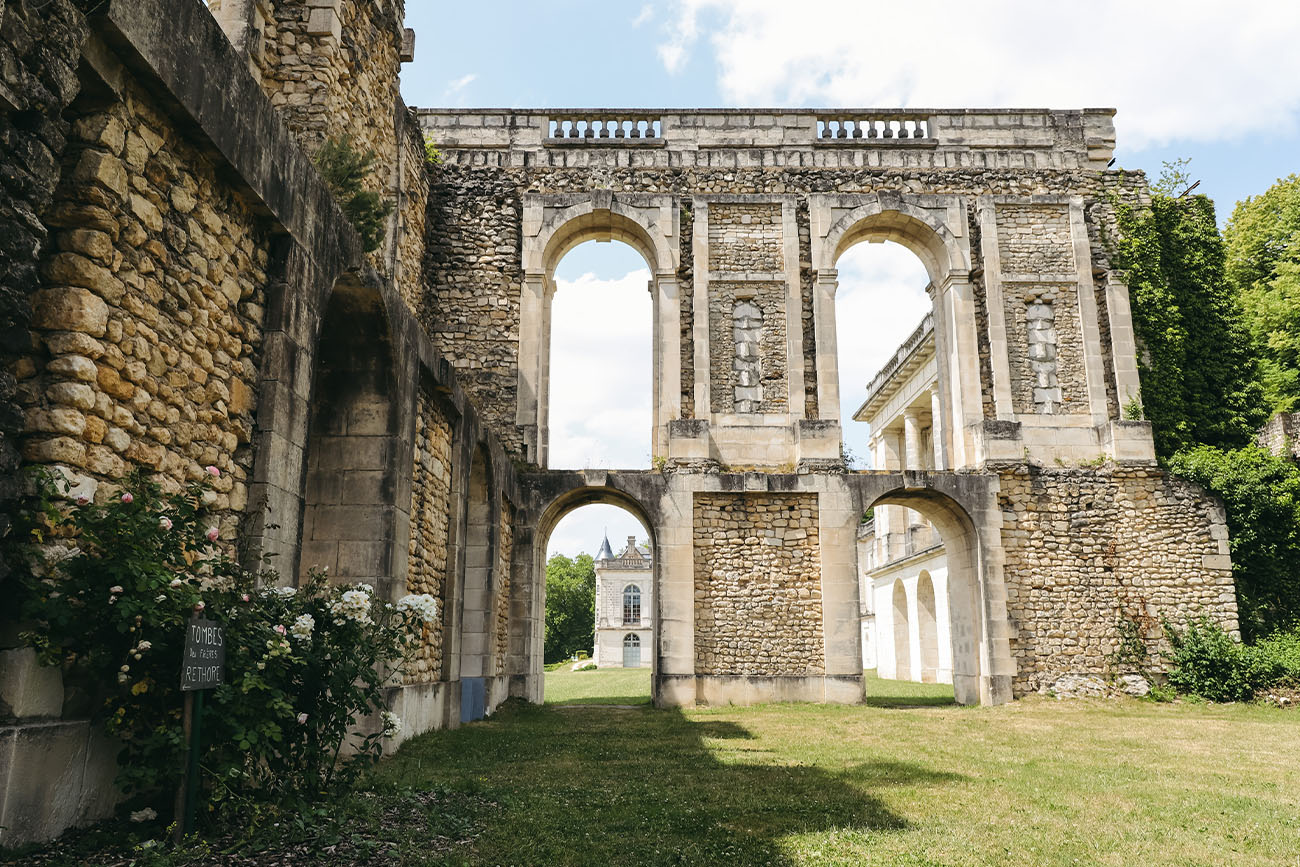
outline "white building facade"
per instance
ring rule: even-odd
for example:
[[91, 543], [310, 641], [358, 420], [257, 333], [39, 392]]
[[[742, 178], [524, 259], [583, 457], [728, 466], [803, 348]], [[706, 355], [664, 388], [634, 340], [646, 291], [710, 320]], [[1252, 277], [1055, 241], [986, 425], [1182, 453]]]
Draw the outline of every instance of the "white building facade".
[[650, 668], [653, 660], [653, 596], [652, 563], [650, 552], [638, 547], [634, 536], [628, 536], [625, 549], [615, 557], [607, 537], [604, 541], [595, 561], [596, 583], [596, 616], [593, 660], [599, 668]]
[[[881, 678], [950, 684], [954, 676], [948, 598], [948, 569], [942, 541], [936, 529], [916, 511], [895, 505], [880, 505], [859, 528], [858, 539], [861, 629], [864, 668], [875, 668]], [[873, 467], [882, 470], [930, 470], [947, 468], [943, 432], [938, 427], [940, 400], [932, 315], [928, 316], [868, 385], [868, 397], [853, 418], [870, 424]]]

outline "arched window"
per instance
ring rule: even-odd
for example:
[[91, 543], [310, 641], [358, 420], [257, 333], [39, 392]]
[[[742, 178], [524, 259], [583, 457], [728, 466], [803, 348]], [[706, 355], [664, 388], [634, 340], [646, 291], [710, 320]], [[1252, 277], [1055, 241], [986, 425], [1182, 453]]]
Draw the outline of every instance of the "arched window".
[[623, 642], [623, 668], [635, 668], [640, 666], [640, 650], [641, 644], [639, 635], [631, 633], [625, 635]]
[[639, 625], [641, 621], [641, 591], [637, 585], [629, 584], [623, 589], [623, 625]]

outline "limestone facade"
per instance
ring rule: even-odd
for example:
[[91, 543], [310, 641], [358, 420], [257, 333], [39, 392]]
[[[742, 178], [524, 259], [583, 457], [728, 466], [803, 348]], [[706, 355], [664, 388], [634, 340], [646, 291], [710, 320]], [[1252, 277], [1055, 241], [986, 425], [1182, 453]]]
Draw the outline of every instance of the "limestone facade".
[[616, 556], [605, 539], [594, 563], [596, 575], [596, 617], [592, 661], [601, 668], [639, 667], [651, 669], [654, 657], [654, 617], [655, 603], [652, 556], [638, 545], [635, 537], [628, 537], [625, 547]]

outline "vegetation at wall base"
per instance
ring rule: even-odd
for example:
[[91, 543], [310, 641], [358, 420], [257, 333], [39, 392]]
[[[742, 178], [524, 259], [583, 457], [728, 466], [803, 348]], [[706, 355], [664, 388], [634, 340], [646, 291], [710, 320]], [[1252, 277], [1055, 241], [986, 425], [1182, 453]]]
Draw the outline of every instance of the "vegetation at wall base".
[[344, 214], [356, 229], [362, 240], [363, 249], [368, 253], [378, 249], [382, 242], [386, 221], [395, 208], [394, 204], [384, 199], [380, 193], [364, 188], [365, 180], [373, 173], [377, 157], [373, 150], [359, 151], [353, 146], [350, 137], [326, 140], [315, 155], [316, 166], [326, 184], [334, 194]]
[[[226, 681], [207, 694], [201, 767], [201, 818], [220, 822], [265, 823], [347, 790], [382, 753], [385, 738], [395, 733], [401, 722], [385, 710], [384, 689], [400, 676], [405, 658], [436, 616], [432, 597], [408, 596], [394, 604], [379, 602], [366, 585], [331, 585], [323, 573], [314, 573], [298, 588], [277, 587], [274, 572], [249, 573], [231, 559], [204, 504], [207, 485], [197, 482], [177, 494], [164, 495], [156, 483], [137, 473], [102, 503], [83, 498], [67, 509], [50, 497], [21, 519], [27, 548], [20, 592], [21, 621], [31, 626], [23, 637], [47, 664], [60, 665], [74, 702], [120, 744], [118, 783], [128, 798], [121, 809], [142, 818], [169, 817], [185, 750], [179, 677], [186, 624], [195, 611], [225, 627]], [[357, 728], [368, 717], [383, 718], [368, 732]]]
[[1168, 676], [1168, 684], [1180, 694], [1218, 702], [1250, 701], [1263, 692], [1275, 688], [1300, 688], [1300, 628], [1274, 634], [1251, 645], [1241, 643], [1207, 618], [1201, 617], [1193, 620], [1183, 629], [1165, 623], [1166, 632], [1172, 646], [1171, 660], [1174, 666]]

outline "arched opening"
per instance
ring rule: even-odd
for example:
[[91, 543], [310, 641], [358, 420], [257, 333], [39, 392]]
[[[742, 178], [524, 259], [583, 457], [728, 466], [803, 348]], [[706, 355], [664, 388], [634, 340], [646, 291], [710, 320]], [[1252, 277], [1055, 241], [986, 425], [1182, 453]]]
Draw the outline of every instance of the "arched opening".
[[894, 679], [903, 680], [911, 680], [911, 644], [908, 605], [906, 591], [902, 580], [896, 580], [893, 585], [892, 598]]
[[[887, 422], [902, 427], [902, 411], [889, 403], [903, 384], [909, 407], [930, 400], [927, 389], [938, 389], [934, 368], [933, 327], [926, 332], [922, 327], [934, 308], [926, 289], [929, 279], [922, 261], [901, 243], [859, 243], [846, 250], [837, 262], [838, 278], [834, 309], [838, 349], [838, 395], [845, 457], [853, 468], [900, 469], [904, 456], [895, 452], [883, 453], [877, 440]], [[879, 418], [883, 408], [898, 409], [895, 420]], [[927, 382], [897, 383], [890, 380], [919, 376]], [[930, 428], [931, 405], [924, 405], [925, 428]], [[906, 349], [918, 340], [929, 345]], [[925, 359], [914, 358], [918, 347]]]
[[398, 505], [397, 411], [390, 396], [396, 392], [390, 336], [385, 309], [377, 291], [341, 280], [328, 299], [318, 340], [309, 419], [299, 581], [312, 569], [326, 569], [335, 581], [371, 583], [382, 598], [393, 598], [405, 589], [395, 585], [393, 556], [399, 515], [410, 504]]
[[924, 569], [919, 572], [917, 584], [917, 634], [919, 646], [920, 665], [919, 678], [924, 683], [934, 683], [938, 681], [939, 658], [939, 639], [934, 584], [930, 572]]
[[[643, 700], [649, 700], [655, 659], [658, 616], [657, 577], [659, 570], [653, 529], [644, 509], [634, 498], [612, 488], [578, 488], [562, 495], [542, 512], [536, 536], [535, 564], [546, 576], [546, 593], [542, 603], [546, 625], [544, 661], [551, 664], [579, 657], [589, 656], [598, 670], [583, 677], [586, 699], [608, 678], [600, 673], [606, 669], [637, 668], [646, 670], [644, 678], [616, 678], [613, 682], [620, 696], [637, 700], [626, 691], [631, 683]], [[574, 679], [568, 664], [545, 675], [546, 687], [563, 696]], [[636, 663], [625, 666], [628, 635], [636, 636]], [[574, 621], [584, 617], [580, 628], [574, 629]]]
[[[936, 534], [937, 544], [912, 557], [874, 566], [870, 574], [877, 600], [892, 600], [888, 611], [894, 622], [889, 633], [893, 648], [877, 648], [883, 657], [888, 652], [896, 657], [896, 678], [926, 680], [926, 670], [934, 670], [934, 683], [951, 680], [956, 701], [963, 704], [994, 703], [1010, 699], [1009, 649], [1002, 634], [987, 628], [989, 592], [983, 585], [984, 560], [976, 527], [968, 511], [953, 498], [935, 488], [899, 489], [877, 496], [871, 504], [875, 516], [887, 507], [905, 507], [920, 514]], [[901, 651], [902, 634], [906, 633], [907, 653]], [[1001, 641], [1001, 649], [994, 648], [990, 641]], [[914, 610], [909, 603], [909, 595], [915, 602]]]
[[570, 249], [557, 264], [553, 275], [547, 336], [550, 348], [544, 399], [546, 465], [553, 468], [649, 468], [651, 464], [654, 394], [651, 346], [654, 324], [650, 269], [635, 247], [625, 243], [602, 244], [590, 241]]

